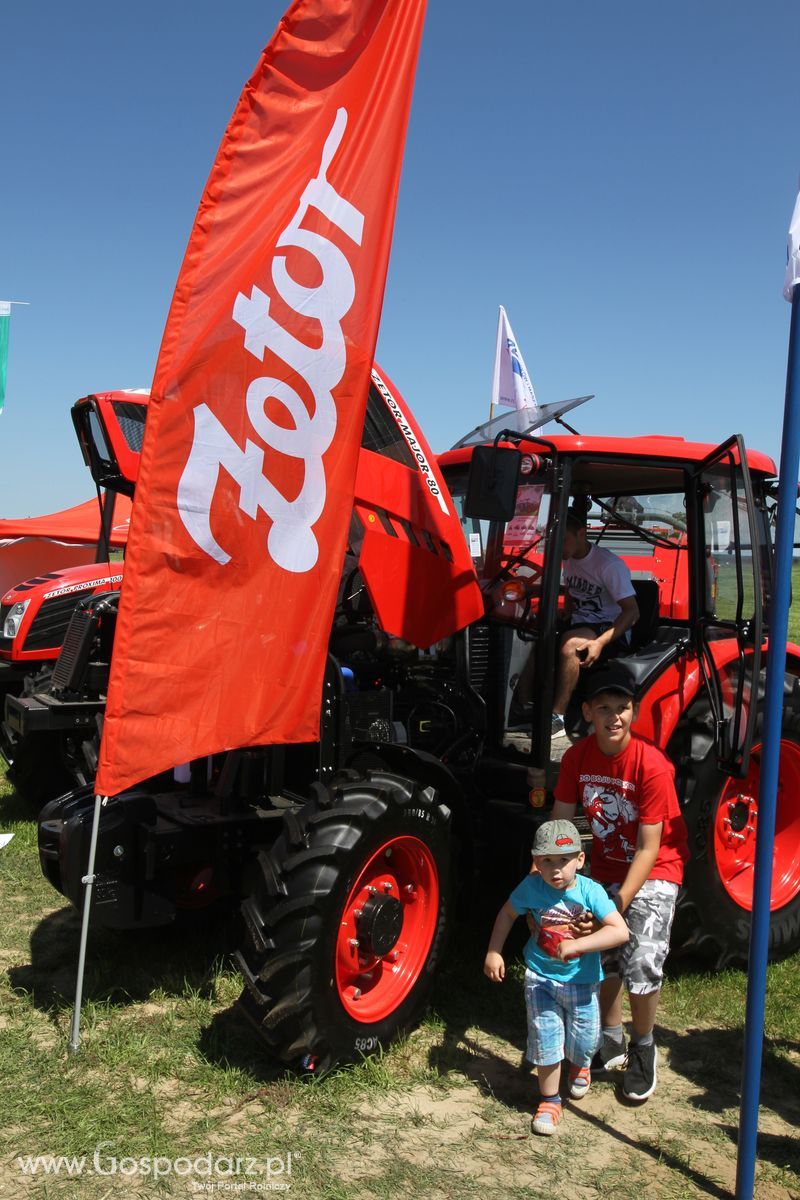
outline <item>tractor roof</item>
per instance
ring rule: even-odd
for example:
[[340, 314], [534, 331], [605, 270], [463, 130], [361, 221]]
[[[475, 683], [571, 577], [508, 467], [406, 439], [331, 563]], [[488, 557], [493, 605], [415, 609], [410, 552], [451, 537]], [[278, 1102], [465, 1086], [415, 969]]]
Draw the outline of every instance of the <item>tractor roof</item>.
[[[589, 457], [593, 459], [612, 458], [616, 461], [624, 458], [643, 466], [691, 465], [700, 463], [717, 449], [714, 444], [687, 441], [681, 437], [650, 434], [632, 437], [614, 437], [590, 435], [546, 435], [540, 439], [523, 440], [519, 444], [521, 450], [540, 455], [546, 454], [549, 445], [560, 455]], [[773, 459], [761, 452], [747, 448], [747, 460], [750, 470], [771, 477], [778, 474]], [[444, 467], [470, 462], [472, 446], [465, 446], [438, 455], [438, 461]]]

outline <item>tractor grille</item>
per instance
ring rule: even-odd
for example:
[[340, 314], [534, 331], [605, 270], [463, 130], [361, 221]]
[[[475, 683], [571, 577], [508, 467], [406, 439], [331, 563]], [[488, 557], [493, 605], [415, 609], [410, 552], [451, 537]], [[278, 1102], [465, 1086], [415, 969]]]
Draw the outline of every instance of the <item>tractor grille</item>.
[[45, 600], [33, 621], [24, 644], [25, 651], [52, 649], [58, 649], [63, 641], [75, 606], [82, 597], [81, 592]]
[[61, 650], [52, 674], [52, 689], [56, 694], [67, 689], [76, 690], [81, 684], [91, 648], [95, 625], [92, 609], [86, 605], [75, 608], [68, 625]]
[[489, 665], [489, 627], [487, 623], [482, 622], [469, 627], [468, 634], [468, 664], [469, 680], [472, 687], [480, 692], [484, 685], [487, 677]]

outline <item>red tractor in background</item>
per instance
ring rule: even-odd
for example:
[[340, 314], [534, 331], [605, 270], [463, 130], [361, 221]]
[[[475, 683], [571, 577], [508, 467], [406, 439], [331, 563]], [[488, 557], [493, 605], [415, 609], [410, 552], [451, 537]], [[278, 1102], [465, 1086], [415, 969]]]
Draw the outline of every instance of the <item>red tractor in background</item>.
[[[0, 602], [0, 703], [5, 711], [5, 697], [50, 695], [55, 686], [52, 674], [74, 611], [84, 599], [118, 593], [123, 577], [123, 563], [111, 561], [111, 545], [120, 542], [119, 530], [115, 528], [118, 495], [133, 496], [148, 397], [148, 392], [122, 390], [87, 395], [72, 406], [72, 418], [85, 460], [97, 484], [100, 521], [94, 564], [43, 571], [8, 590]], [[0, 754], [7, 764], [9, 777], [21, 796], [38, 805], [69, 788], [92, 779], [96, 760], [84, 753], [88, 728], [90, 745], [96, 738], [94, 714], [98, 711], [97, 700], [106, 684], [99, 680], [90, 692], [95, 702], [92, 712], [61, 709], [62, 720], [56, 731], [53, 721], [28, 722], [24, 736], [4, 719], [0, 723]], [[110, 458], [120, 466], [108, 488]]]
[[[718, 958], [746, 956], [749, 933], [761, 735], [762, 651], [768, 628], [771, 564], [769, 510], [775, 464], [734, 437], [714, 448], [672, 437], [610, 438], [563, 434], [545, 438], [510, 413], [481, 428], [436, 461], [398, 391], [375, 369], [370, 389], [349, 539], [331, 634], [319, 739], [310, 744], [251, 747], [186, 765], [183, 784], [162, 776], [107, 801], [100, 819], [92, 920], [112, 929], [158, 926], [225, 900], [241, 903], [245, 931], [238, 959], [246, 984], [240, 1004], [278, 1059], [317, 1073], [376, 1048], [415, 1020], [428, 997], [456, 908], [480, 890], [498, 897], [528, 865], [532, 833], [548, 811], [537, 802], [558, 776], [549, 734], [561, 604], [561, 553], [568, 504], [585, 506], [595, 540], [622, 555], [632, 569], [640, 613], [625, 659], [641, 695], [637, 730], [663, 747], [674, 763], [692, 850], [678, 936], [713, 943]], [[774, 954], [800, 946], [800, 648], [788, 646], [771, 933]], [[80, 907], [93, 813], [93, 789], [84, 787], [50, 802], [40, 814], [41, 867], [56, 889]], [[72, 680], [97, 631], [91, 614], [78, 610], [56, 670]], [[112, 442], [108, 436], [103, 447], [84, 447], [92, 466], [113, 487]], [[566, 720], [573, 737], [582, 733], [578, 697]], [[543, 411], [542, 421], [562, 418], [567, 406]], [[519, 701], [524, 676], [532, 703]]]

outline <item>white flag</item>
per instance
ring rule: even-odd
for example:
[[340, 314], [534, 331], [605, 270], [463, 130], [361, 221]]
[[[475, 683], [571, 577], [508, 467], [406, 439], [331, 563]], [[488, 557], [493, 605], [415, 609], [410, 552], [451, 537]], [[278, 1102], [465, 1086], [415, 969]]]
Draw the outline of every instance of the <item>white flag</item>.
[[784, 287], [784, 298], [791, 303], [794, 286], [800, 283], [800, 190], [795, 205], [789, 229], [787, 248], [787, 266]]
[[504, 309], [501, 305], [499, 313], [492, 396], [492, 404], [536, 411], [538, 407], [533, 385], [518, 347]]

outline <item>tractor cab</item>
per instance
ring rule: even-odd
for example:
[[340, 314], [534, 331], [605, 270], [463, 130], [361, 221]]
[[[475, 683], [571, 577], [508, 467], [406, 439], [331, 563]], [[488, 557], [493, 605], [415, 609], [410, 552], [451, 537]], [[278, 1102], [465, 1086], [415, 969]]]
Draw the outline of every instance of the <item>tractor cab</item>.
[[[603, 547], [619, 557], [630, 571], [639, 614], [633, 629], [603, 652], [625, 661], [642, 696], [639, 730], [663, 746], [668, 735], [674, 705], [658, 686], [659, 679], [676, 671], [702, 682], [710, 698], [718, 766], [741, 775], [746, 770], [756, 706], [750, 703], [748, 680], [758, 674], [770, 587], [770, 562], [767, 499], [775, 464], [733, 438], [716, 448], [667, 437], [621, 438], [522, 435], [500, 431], [492, 446], [460, 446], [439, 458], [457, 509], [484, 598], [485, 619], [469, 631], [473, 655], [486, 642], [485, 662], [493, 667], [479, 683], [487, 706], [488, 742], [502, 761], [526, 759], [541, 787], [552, 787], [568, 740], [551, 741], [551, 714], [558, 675], [561, 638], [570, 625], [570, 598], [565, 584], [564, 539], [568, 509], [585, 514], [589, 546]], [[572, 740], [588, 732], [581, 711], [581, 678], [565, 715], [566, 731]]]
[[1, 598], [0, 614], [0, 754], [19, 793], [38, 804], [63, 789], [92, 777], [96, 768], [97, 718], [104, 706], [111, 647], [107, 631], [112, 629], [124, 572], [122, 562], [111, 562], [111, 548], [126, 538], [131, 512], [128, 500], [118, 503], [118, 493], [132, 499], [137, 476], [149, 395], [147, 390], [119, 390], [87, 395], [73, 405], [71, 413], [82, 454], [97, 487], [100, 523], [94, 564], [44, 572], [19, 584]]
[[143, 441], [149, 395], [149, 390], [138, 389], [91, 394], [78, 400], [72, 407], [71, 416], [85, 462], [98, 486], [130, 496], [134, 493]]

